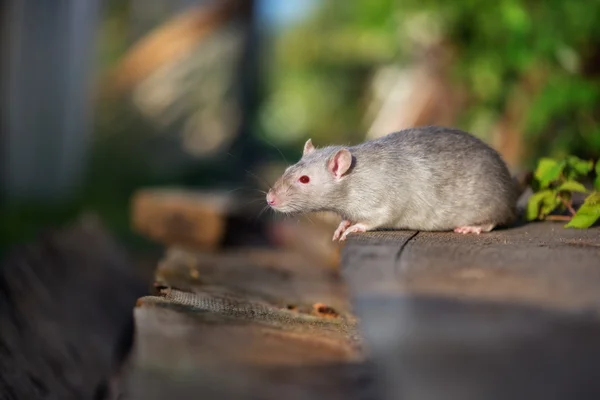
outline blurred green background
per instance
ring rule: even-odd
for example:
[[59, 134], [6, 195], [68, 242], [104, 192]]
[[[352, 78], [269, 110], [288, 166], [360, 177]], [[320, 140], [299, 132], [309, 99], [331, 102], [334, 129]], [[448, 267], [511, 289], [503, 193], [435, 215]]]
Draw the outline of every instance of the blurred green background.
[[[308, 136], [318, 146], [335, 142], [352, 144], [409, 126], [430, 124], [451, 125], [471, 131], [497, 148], [513, 169], [532, 168], [539, 157], [572, 154], [597, 160], [600, 148], [600, 1], [579, 2], [528, 0], [475, 1], [356, 0], [346, 2], [329, 0], [181, 1], [100, 0], [87, 15], [94, 23], [90, 41], [78, 48], [92, 50], [89, 75], [63, 74], [83, 87], [77, 100], [90, 103], [89, 124], [81, 127], [89, 131], [89, 141], [65, 154], [79, 154], [81, 174], [65, 178], [67, 190], [22, 191], [15, 191], [7, 176], [19, 176], [13, 161], [3, 163], [3, 194], [0, 212], [0, 244], [4, 246], [28, 239], [45, 226], [60, 225], [84, 211], [96, 211], [118, 237], [135, 250], [149, 245], [130, 231], [130, 197], [138, 188], [150, 186], [176, 186], [249, 190], [269, 180], [262, 167], [296, 160]], [[41, 177], [54, 165], [44, 163], [23, 144], [16, 156], [12, 128], [19, 125], [19, 115], [35, 120], [44, 107], [20, 114], [9, 111], [20, 105], [10, 97], [22, 90], [17, 86], [3, 91], [2, 142], [4, 157], [34, 162]], [[47, 41], [71, 43], [77, 27], [55, 39], [48, 29], [26, 43], [17, 42], [2, 48], [8, 61], [25, 48], [28, 55]], [[76, 47], [69, 47], [55, 63], [23, 61], [35, 71], [62, 71], [79, 62]], [[30, 84], [22, 89], [35, 99], [45, 90], [50, 103], [61, 101], [47, 87]], [[17, 24], [7, 4], [2, 14], [8, 38]], [[20, 29], [29, 29], [28, 18], [49, 18], [37, 11], [21, 11]], [[72, 17], [66, 4], [64, 14], [53, 14], [57, 26]], [[5, 64], [3, 79], [10, 82], [18, 66]], [[47, 121], [69, 121], [68, 111], [60, 118]], [[45, 60], [56, 59], [50, 51]], [[25, 133], [47, 126], [35, 126]]]

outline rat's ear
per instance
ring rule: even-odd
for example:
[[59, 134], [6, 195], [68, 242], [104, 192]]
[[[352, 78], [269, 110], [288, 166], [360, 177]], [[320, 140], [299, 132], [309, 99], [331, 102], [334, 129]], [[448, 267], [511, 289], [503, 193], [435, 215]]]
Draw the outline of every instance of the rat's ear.
[[303, 155], [306, 155], [310, 153], [315, 150], [315, 148], [312, 143], [312, 140], [309, 138], [306, 142], [304, 146]]
[[352, 155], [350, 151], [346, 149], [340, 149], [328, 160], [327, 167], [329, 171], [336, 179], [340, 179], [350, 168], [352, 163]]

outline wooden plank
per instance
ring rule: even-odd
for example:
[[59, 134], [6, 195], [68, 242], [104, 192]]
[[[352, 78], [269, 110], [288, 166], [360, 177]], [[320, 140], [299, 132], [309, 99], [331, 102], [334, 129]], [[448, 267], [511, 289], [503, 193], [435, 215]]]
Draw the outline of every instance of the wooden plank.
[[381, 293], [421, 293], [442, 294], [454, 297], [523, 302], [564, 309], [591, 309], [600, 311], [600, 293], [597, 289], [600, 285], [600, 227], [585, 230], [565, 229], [559, 223], [534, 223], [515, 228], [495, 231], [485, 235], [468, 236], [451, 233], [416, 232], [376, 232], [351, 236], [343, 252], [343, 273], [354, 294]]
[[[282, 393], [295, 399], [325, 398], [330, 399], [359, 399], [374, 386], [370, 384], [366, 387], [371, 372], [363, 363], [364, 355], [354, 316], [350, 313], [345, 288], [338, 271], [286, 250], [273, 250], [250, 248], [231, 249], [222, 253], [195, 251], [181, 247], [171, 247], [157, 268], [157, 283], [161, 289], [159, 295], [141, 298], [135, 311], [137, 332], [137, 351], [128, 385], [127, 399], [194, 398], [200, 393], [211, 398], [244, 399], [279, 399]], [[318, 301], [332, 308], [331, 315], [313, 307]]]
[[600, 318], [600, 228], [585, 230], [567, 230], [559, 224], [536, 223], [476, 236], [467, 236], [451, 233], [397, 232], [375, 232], [351, 236], [342, 254], [342, 272], [348, 283], [353, 306], [361, 322], [365, 343], [374, 362], [384, 398], [431, 399], [531, 399], [600, 398], [600, 385], [596, 378], [600, 362]]
[[166, 187], [164, 188], [148, 188], [137, 191], [134, 195], [131, 202], [132, 224], [134, 230], [151, 239], [167, 245], [180, 245], [212, 251], [226, 245], [237, 245], [241, 242], [260, 244], [267, 242], [263, 225], [255, 219], [261, 210], [244, 198], [225, 191], [215, 191], [187, 190]]
[[150, 238], [166, 244], [180, 244], [203, 247], [209, 249], [215, 248], [223, 238], [225, 231], [225, 222], [226, 214], [231, 211], [232, 197], [222, 194], [215, 194], [194, 193], [166, 188], [164, 189], [146, 189], [136, 192], [132, 200], [132, 222], [134, 229]]
[[280, 400], [283, 394], [287, 399], [300, 400], [322, 399], [333, 400], [374, 400], [380, 398], [375, 395], [372, 374], [363, 364], [330, 362], [310, 365], [293, 365], [259, 366], [243, 369], [234, 366], [225, 369], [219, 365], [186, 374], [165, 374], [155, 370], [139, 370], [132, 376], [131, 387], [123, 400], [161, 400], [168, 398], [185, 400], [201, 398], [214, 399], [247, 400], [245, 399]]
[[312, 262], [299, 254], [281, 250], [270, 250], [250, 248], [242, 248], [222, 253], [211, 253], [187, 250], [177, 246], [169, 249], [159, 264], [156, 273], [157, 284], [197, 293], [214, 293], [265, 302], [284, 308], [302, 309], [315, 303], [323, 303], [342, 313], [349, 313], [346, 289], [338, 271]]
[[[303, 317], [286, 310], [279, 312], [288, 314], [286, 324], [273, 323], [275, 311], [263, 306], [262, 310], [254, 304], [224, 303], [220, 313], [212, 303], [206, 308], [203, 297], [181, 292], [167, 301], [160, 301], [153, 297], [144, 298], [136, 309], [137, 349], [126, 395], [127, 399], [157, 399], [176, 394], [182, 399], [193, 398], [199, 393], [210, 398], [249, 399], [277, 399], [284, 392], [296, 399], [322, 398], [333, 399], [355, 399], [347, 390], [360, 381], [355, 377], [368, 374], [368, 370], [361, 368], [362, 353], [351, 345], [336, 327], [337, 323], [308, 316]], [[187, 300], [176, 299], [187, 295]]]

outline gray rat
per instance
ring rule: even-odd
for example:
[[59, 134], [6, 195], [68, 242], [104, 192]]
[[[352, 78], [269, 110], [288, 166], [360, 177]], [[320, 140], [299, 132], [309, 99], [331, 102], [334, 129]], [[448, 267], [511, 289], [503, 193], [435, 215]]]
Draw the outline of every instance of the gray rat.
[[487, 232], [497, 226], [508, 225], [516, 219], [516, 204], [519, 194], [518, 188], [501, 156], [483, 141], [468, 133], [458, 129], [434, 126], [425, 126], [402, 130], [355, 146], [330, 146], [315, 149], [310, 138], [305, 144], [302, 157], [295, 165], [289, 166], [268, 192], [266, 198], [268, 205], [276, 211], [284, 213], [302, 213], [322, 211], [336, 212], [343, 219], [333, 236], [333, 240], [345, 240], [350, 233], [384, 229], [401, 229], [431, 231], [452, 231], [465, 234]]

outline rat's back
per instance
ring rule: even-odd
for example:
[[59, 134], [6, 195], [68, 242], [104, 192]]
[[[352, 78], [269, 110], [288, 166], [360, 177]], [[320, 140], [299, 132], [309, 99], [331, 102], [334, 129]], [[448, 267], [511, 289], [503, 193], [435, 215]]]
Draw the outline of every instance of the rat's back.
[[496, 151], [479, 139], [463, 131], [456, 129], [430, 126], [403, 130], [353, 147], [352, 152], [357, 159], [351, 189], [357, 193], [350, 197], [363, 199], [351, 207], [348, 214], [357, 219], [372, 219], [373, 224], [381, 228], [428, 230], [450, 230], [460, 227], [483, 226], [484, 232], [497, 225], [508, 224], [514, 219], [517, 196], [516, 187], [503, 160]]

